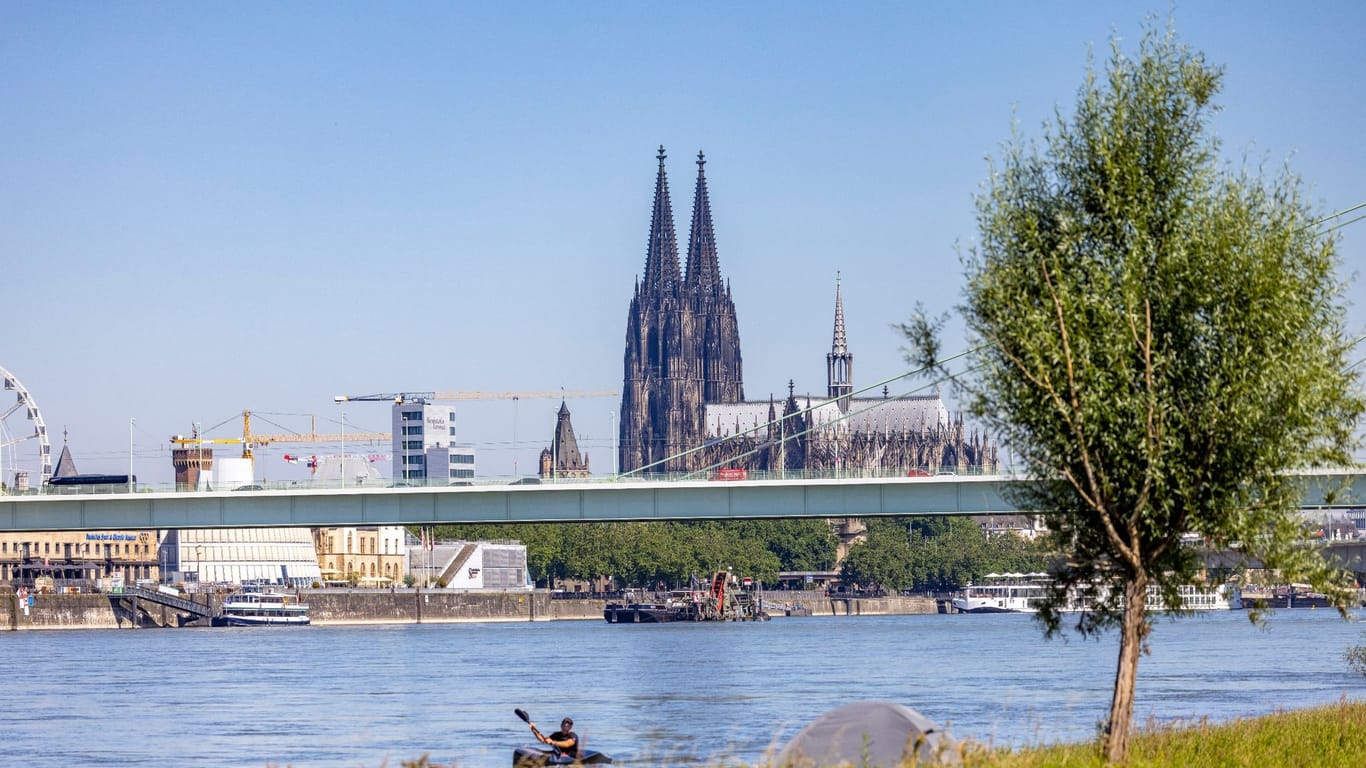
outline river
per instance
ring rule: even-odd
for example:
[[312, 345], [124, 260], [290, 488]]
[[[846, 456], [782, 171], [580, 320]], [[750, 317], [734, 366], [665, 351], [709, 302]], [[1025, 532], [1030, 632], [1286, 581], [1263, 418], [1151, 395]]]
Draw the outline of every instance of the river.
[[[0, 638], [5, 761], [13, 765], [172, 766], [392, 766], [427, 754], [434, 763], [472, 768], [505, 767], [513, 747], [533, 741], [512, 710], [521, 706], [547, 731], [571, 715], [586, 745], [634, 764], [758, 761], [818, 714], [850, 700], [881, 699], [903, 703], [946, 726], [955, 737], [1015, 746], [1090, 739], [1107, 711], [1118, 640], [1113, 633], [1097, 640], [1044, 640], [1031, 617], [1019, 615], [923, 616], [787, 618], [760, 624], [609, 625], [598, 621], [282, 628], [6, 632]], [[1366, 679], [1348, 669], [1341, 656], [1348, 646], [1366, 643], [1361, 627], [1327, 610], [1282, 610], [1263, 628], [1252, 627], [1241, 610], [1158, 622], [1141, 666], [1135, 720], [1228, 719], [1364, 696]]]

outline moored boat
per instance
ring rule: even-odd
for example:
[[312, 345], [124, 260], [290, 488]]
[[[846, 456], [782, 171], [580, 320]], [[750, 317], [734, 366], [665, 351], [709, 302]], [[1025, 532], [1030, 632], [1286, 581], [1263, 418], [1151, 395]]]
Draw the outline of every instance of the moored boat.
[[[986, 583], [969, 585], [951, 599], [952, 613], [1037, 613], [1039, 605], [1045, 598], [1049, 580], [1046, 574], [1038, 573], [987, 574]], [[1241, 608], [1242, 604], [1237, 586], [1233, 584], [1221, 584], [1209, 589], [1187, 584], [1178, 587], [1181, 611], [1225, 610]], [[1149, 586], [1145, 602], [1148, 611], [1157, 612], [1168, 610], [1161, 594], [1155, 586]], [[1087, 610], [1087, 605], [1075, 599], [1061, 609], [1065, 612], [1079, 612]]]
[[211, 622], [216, 626], [263, 626], [268, 625], [301, 626], [310, 624], [308, 604], [298, 602], [296, 596], [284, 593], [245, 590], [230, 595], [224, 600], [220, 614]]
[[970, 584], [950, 600], [953, 613], [1036, 613], [1039, 602], [1044, 598], [1048, 575], [1040, 573], [1018, 574], [993, 574], [986, 575], [986, 582], [981, 584]]
[[1242, 607], [1252, 609], [1318, 608], [1331, 607], [1331, 601], [1326, 594], [1314, 591], [1309, 584], [1284, 584], [1265, 586], [1250, 586], [1242, 591]]
[[749, 579], [737, 580], [729, 571], [717, 571], [707, 588], [671, 591], [649, 600], [629, 599], [622, 603], [608, 603], [604, 609], [604, 619], [609, 623], [663, 623], [683, 621], [764, 621], [771, 617], [762, 609], [762, 599], [756, 583]]

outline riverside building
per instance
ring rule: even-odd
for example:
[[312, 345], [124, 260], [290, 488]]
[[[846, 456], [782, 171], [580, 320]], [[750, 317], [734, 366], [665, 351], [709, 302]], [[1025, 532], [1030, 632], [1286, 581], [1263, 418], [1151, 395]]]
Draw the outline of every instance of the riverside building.
[[168, 582], [230, 584], [255, 582], [307, 587], [323, 579], [310, 528], [283, 528], [188, 529], [166, 531], [158, 554]]
[[[62, 591], [90, 591], [106, 583], [121, 580], [125, 583], [159, 578], [156, 532], [149, 529], [88, 532], [24, 532], [0, 534], [0, 582], [12, 588], [23, 587], [31, 589]], [[72, 480], [87, 477], [100, 478], [104, 476], [84, 476], [77, 472], [64, 429], [62, 450], [51, 478]]]
[[324, 582], [342, 581], [368, 586], [384, 587], [402, 581], [407, 569], [406, 532], [402, 526], [370, 526], [366, 527], [338, 527], [318, 528], [313, 531], [318, 562]]

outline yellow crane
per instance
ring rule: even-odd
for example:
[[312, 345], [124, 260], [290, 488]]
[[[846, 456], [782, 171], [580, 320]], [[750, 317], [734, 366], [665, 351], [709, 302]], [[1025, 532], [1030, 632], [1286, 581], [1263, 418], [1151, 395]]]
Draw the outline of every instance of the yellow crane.
[[242, 438], [204, 438], [199, 436], [197, 427], [191, 437], [176, 435], [169, 440], [174, 447], [190, 447], [207, 444], [241, 444], [243, 448], [242, 458], [253, 458], [252, 447], [263, 447], [272, 443], [313, 443], [388, 441], [392, 438], [389, 432], [316, 433], [316, 419], [312, 416], [310, 432], [306, 434], [285, 433], [275, 434], [252, 434], [251, 429], [251, 412], [245, 409], [242, 413], [243, 423]]
[[[217, 444], [241, 444], [243, 458], [253, 458], [252, 449], [275, 443], [330, 443], [392, 441], [390, 432], [316, 433], [316, 417], [310, 417], [310, 431], [305, 434], [291, 433], [253, 434], [251, 430], [251, 411], [245, 409], [242, 413], [243, 428], [241, 438], [204, 438], [199, 436], [197, 427], [191, 437], [176, 435], [169, 440], [173, 446], [187, 447]], [[561, 398], [565, 399], [584, 398], [617, 397], [620, 393], [614, 390], [572, 391], [439, 391], [386, 393], [354, 396], [336, 395], [333, 401], [338, 403], [349, 402], [386, 401], [397, 403], [414, 402], [540, 399]]]

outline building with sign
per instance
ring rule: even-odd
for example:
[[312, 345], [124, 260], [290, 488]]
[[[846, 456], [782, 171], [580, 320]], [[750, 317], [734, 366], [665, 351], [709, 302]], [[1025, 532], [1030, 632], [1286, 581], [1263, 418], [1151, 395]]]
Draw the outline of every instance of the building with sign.
[[[133, 530], [129, 531], [0, 533], [0, 583], [13, 588], [23, 587], [34, 588], [36, 584], [49, 585], [57, 591], [90, 591], [110, 580], [122, 579], [126, 584], [139, 580], [159, 578], [156, 532]], [[51, 480], [103, 479], [105, 475], [82, 475], [78, 473], [64, 433], [63, 447]], [[108, 492], [108, 485], [96, 481], [90, 488]], [[122, 476], [118, 489], [124, 488], [129, 478]], [[83, 490], [77, 486], [64, 489], [68, 491]]]
[[393, 481], [418, 485], [435, 485], [470, 481], [475, 475], [475, 449], [470, 445], [456, 444], [455, 411], [448, 406], [417, 400], [396, 403], [392, 409]]
[[56, 591], [90, 591], [116, 578], [130, 584], [140, 580], [156, 580], [160, 576], [155, 533], [151, 531], [101, 531], [97, 532], [26, 532], [0, 534], [0, 583], [11, 588], [23, 587], [34, 588], [36, 584], [50, 582]]

